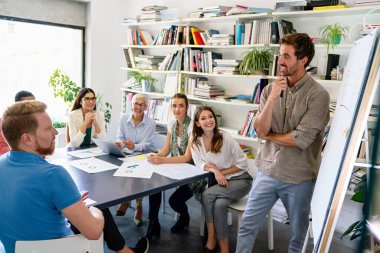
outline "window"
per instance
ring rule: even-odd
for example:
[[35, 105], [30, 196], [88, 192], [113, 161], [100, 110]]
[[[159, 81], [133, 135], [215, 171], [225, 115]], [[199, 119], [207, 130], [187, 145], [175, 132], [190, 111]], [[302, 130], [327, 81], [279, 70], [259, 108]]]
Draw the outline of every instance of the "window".
[[45, 102], [48, 106], [48, 112], [54, 122], [56, 120], [66, 121], [65, 116], [67, 109], [65, 104], [59, 99], [54, 98], [52, 88], [48, 86], [50, 76], [57, 67], [66, 73], [78, 86], [82, 87], [83, 79], [83, 40], [84, 28], [80, 27], [72, 27], [53, 25], [52, 24], [9, 20], [0, 19], [0, 84], [1, 88], [0, 113], [2, 114], [5, 108], [14, 102], [14, 95], [21, 90], [27, 90], [31, 92], [35, 95], [36, 99]]

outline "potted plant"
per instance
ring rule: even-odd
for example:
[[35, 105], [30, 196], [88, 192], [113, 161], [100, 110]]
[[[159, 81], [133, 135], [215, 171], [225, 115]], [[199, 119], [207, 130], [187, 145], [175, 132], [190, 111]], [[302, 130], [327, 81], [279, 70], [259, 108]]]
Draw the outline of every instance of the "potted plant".
[[265, 74], [268, 74], [269, 70], [269, 66], [272, 61], [272, 51], [269, 49], [259, 49], [253, 48], [252, 50], [247, 53], [241, 62], [239, 66], [239, 73], [242, 75]]
[[48, 85], [53, 88], [53, 91], [54, 97], [63, 99], [63, 100], [66, 104], [68, 109], [71, 108], [72, 104], [81, 88], [80, 87], [76, 85], [76, 83], [72, 81], [68, 75], [64, 74], [61, 70], [57, 69], [55, 69], [53, 73], [50, 77], [50, 79]]
[[338, 23], [336, 23], [332, 25], [325, 25], [321, 26], [319, 30], [323, 40], [325, 40], [327, 44], [327, 51], [329, 51], [330, 47], [333, 49], [339, 44], [342, 38], [346, 38], [350, 28], [347, 26], [342, 26]]
[[137, 86], [142, 88], [142, 91], [153, 91], [153, 85], [157, 80], [151, 74], [142, 72], [143, 71], [135, 71], [137, 70], [129, 72], [129, 75], [134, 79], [134, 83], [138, 85]]
[[[361, 237], [364, 231], [365, 227], [365, 221], [363, 220], [358, 220], [351, 224], [343, 233], [341, 237], [342, 240], [344, 236], [350, 235], [350, 241], [354, 240], [357, 238]], [[359, 203], [365, 203], [367, 184], [367, 180], [366, 175], [362, 180], [362, 181], [358, 183], [355, 187], [354, 191], [354, 195], [351, 197], [351, 201], [352, 200]], [[364, 205], [363, 207], [363, 216], [364, 214]]]
[[[61, 98], [65, 102], [67, 106], [67, 110], [70, 110], [77, 94], [80, 91], [81, 87], [77, 86], [75, 82], [71, 80], [69, 76], [65, 74], [60, 70], [56, 69], [51, 76], [48, 85], [53, 88], [53, 93], [56, 98]], [[103, 102], [102, 95], [98, 93], [96, 94], [97, 100], [97, 105], [98, 109], [104, 112], [105, 118], [105, 122], [108, 124], [111, 120], [111, 113], [112, 105], [107, 102]], [[56, 124], [56, 126], [66, 126], [66, 123], [62, 122], [54, 122], [53, 125]]]

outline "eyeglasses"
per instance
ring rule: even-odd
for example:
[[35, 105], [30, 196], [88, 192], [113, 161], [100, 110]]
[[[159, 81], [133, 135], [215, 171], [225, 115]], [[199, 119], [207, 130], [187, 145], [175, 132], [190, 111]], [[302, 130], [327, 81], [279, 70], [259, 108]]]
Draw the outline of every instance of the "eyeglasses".
[[95, 102], [96, 101], [96, 97], [86, 97], [82, 98], [83, 101], [88, 102], [92, 101]]
[[146, 106], [147, 105], [143, 103], [139, 104], [141, 103], [133, 103], [133, 106], [137, 108], [139, 107], [140, 108], [145, 108]]

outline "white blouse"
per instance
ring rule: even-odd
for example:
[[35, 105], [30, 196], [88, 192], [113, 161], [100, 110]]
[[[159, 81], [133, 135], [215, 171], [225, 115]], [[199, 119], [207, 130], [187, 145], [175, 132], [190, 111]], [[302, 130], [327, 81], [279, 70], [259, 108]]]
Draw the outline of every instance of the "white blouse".
[[223, 138], [223, 144], [220, 152], [216, 154], [211, 152], [206, 152], [203, 140], [203, 136], [198, 138], [200, 142], [200, 146], [191, 145], [191, 151], [192, 157], [196, 166], [204, 170], [205, 163], [214, 163], [221, 171], [234, 165], [242, 170], [238, 172], [233, 174], [226, 175], [227, 180], [242, 174], [248, 170], [248, 162], [245, 154], [242, 150], [237, 142], [226, 132], [222, 132]]

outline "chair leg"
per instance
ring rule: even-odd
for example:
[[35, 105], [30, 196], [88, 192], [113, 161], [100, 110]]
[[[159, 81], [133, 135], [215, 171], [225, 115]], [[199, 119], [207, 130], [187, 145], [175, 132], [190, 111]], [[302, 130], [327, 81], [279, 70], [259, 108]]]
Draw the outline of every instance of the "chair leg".
[[[232, 213], [229, 211], [227, 211], [227, 222], [230, 227], [232, 224]], [[239, 229], [239, 226], [238, 227]]]
[[205, 215], [203, 209], [204, 208], [201, 208], [201, 212], [200, 223], [200, 236], [204, 237], [202, 236], [204, 236], [204, 232], [206, 231], [204, 231], [205, 223]]
[[166, 197], [165, 192], [167, 191], [162, 191], [162, 213], [165, 214], [166, 212]]
[[274, 246], [273, 229], [273, 224], [272, 209], [271, 209], [268, 214], [268, 249], [270, 250], [274, 250]]

